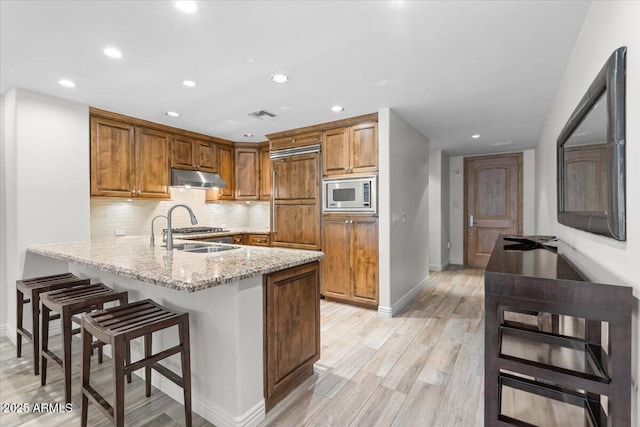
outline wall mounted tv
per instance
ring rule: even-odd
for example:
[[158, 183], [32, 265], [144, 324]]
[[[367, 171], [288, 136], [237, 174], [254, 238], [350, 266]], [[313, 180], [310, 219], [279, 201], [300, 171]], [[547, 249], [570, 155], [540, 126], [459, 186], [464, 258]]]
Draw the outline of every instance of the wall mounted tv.
[[625, 173], [625, 92], [626, 47], [620, 47], [613, 52], [581, 100], [562, 130], [558, 138], [557, 166], [558, 176], [558, 221], [564, 225], [613, 238], [622, 241], [626, 240]]

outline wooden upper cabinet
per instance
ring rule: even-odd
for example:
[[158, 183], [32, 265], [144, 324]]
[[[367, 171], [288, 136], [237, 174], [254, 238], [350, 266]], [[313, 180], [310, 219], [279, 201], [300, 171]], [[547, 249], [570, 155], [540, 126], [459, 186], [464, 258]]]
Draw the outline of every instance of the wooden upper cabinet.
[[273, 172], [273, 176], [275, 180], [273, 199], [276, 201], [297, 200], [304, 201], [319, 201], [320, 195], [319, 195], [318, 154], [306, 154], [277, 159], [272, 162]]
[[218, 170], [218, 161], [217, 157], [218, 152], [217, 145], [211, 142], [196, 140], [194, 145], [196, 150], [196, 165], [197, 169], [205, 172], [216, 173]]
[[194, 169], [194, 141], [193, 139], [175, 135], [173, 139], [172, 146], [172, 150], [171, 166], [175, 168], [186, 169]]
[[182, 169], [195, 170], [199, 170], [213, 173], [217, 172], [217, 149], [216, 144], [207, 141], [199, 140], [178, 135], [174, 135], [173, 139], [171, 153], [171, 167]]
[[122, 197], [134, 197], [134, 152], [134, 125], [97, 117], [90, 117], [91, 128], [90, 141], [91, 196]]
[[235, 195], [237, 200], [259, 200], [259, 165], [260, 161], [259, 154], [259, 147], [254, 145], [250, 146], [242, 145], [237, 144], [235, 150], [235, 169], [236, 193]]
[[260, 156], [260, 200], [271, 200], [272, 174], [272, 166], [270, 157], [270, 153], [269, 144], [265, 143], [264, 145], [261, 144], [259, 156]]
[[369, 122], [347, 127], [332, 129], [323, 132], [323, 146], [322, 150], [323, 156], [323, 172], [324, 176], [354, 173], [378, 172], [378, 135], [376, 122]]
[[235, 159], [234, 146], [232, 145], [218, 144], [217, 149], [218, 165], [217, 172], [228, 186], [224, 189], [212, 190], [206, 190], [205, 201], [230, 200], [234, 200], [235, 194], [234, 190], [235, 184]]
[[270, 147], [271, 151], [274, 151], [288, 149], [320, 144], [321, 140], [321, 136], [320, 132], [312, 132], [310, 133], [284, 137], [270, 140]]
[[378, 130], [377, 123], [367, 123], [350, 127], [350, 134], [351, 151], [350, 160], [350, 173], [373, 172], [378, 171]]
[[170, 198], [169, 154], [171, 135], [167, 133], [135, 126], [129, 123], [98, 117], [91, 117], [91, 140], [90, 144], [91, 170], [91, 196], [115, 197]]
[[169, 190], [170, 186], [170, 169], [169, 150], [171, 138], [170, 134], [160, 131], [135, 127], [136, 165], [136, 196], [148, 198], [169, 198], [170, 194]]
[[349, 132], [349, 128], [338, 128], [323, 132], [322, 140], [323, 146], [322, 152], [323, 156], [323, 174], [326, 175], [348, 173], [350, 164], [350, 155]]

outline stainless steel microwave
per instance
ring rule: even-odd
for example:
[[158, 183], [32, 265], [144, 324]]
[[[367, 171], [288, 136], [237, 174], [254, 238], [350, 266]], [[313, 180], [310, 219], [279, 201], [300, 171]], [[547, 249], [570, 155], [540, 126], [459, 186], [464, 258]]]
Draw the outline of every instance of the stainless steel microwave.
[[377, 177], [374, 175], [349, 178], [332, 178], [323, 180], [323, 212], [350, 212], [373, 213], [377, 213]]

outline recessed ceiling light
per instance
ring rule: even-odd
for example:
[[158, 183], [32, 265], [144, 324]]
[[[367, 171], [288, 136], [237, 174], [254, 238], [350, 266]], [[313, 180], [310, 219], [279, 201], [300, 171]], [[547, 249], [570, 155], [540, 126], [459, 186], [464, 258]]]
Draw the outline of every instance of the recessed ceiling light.
[[197, 11], [198, 7], [196, 2], [194, 1], [188, 1], [184, 0], [186, 1], [176, 1], [175, 4], [177, 8], [181, 11], [185, 13], [193, 13]]
[[252, 138], [254, 135], [251, 133], [245, 133], [243, 136], [247, 138]]
[[184, 86], [191, 87], [195, 87], [197, 85], [196, 82], [189, 80], [185, 80], [181, 82]]
[[256, 58], [253, 57], [249, 57], [245, 59], [246, 62], [252, 64], [256, 64], [258, 62]]
[[480, 138], [480, 135], [479, 134], [476, 134], [472, 135], [473, 140], [474, 139], [476, 139]]
[[285, 83], [289, 81], [289, 77], [283, 74], [276, 74], [272, 76], [271, 77], [271, 81], [272, 81], [276, 83]]
[[65, 87], [72, 88], [76, 87], [76, 84], [72, 81], [67, 79], [63, 79], [58, 81], [59, 84]]
[[169, 111], [165, 113], [165, 114], [170, 117], [176, 118], [182, 116], [178, 113], [173, 111]]
[[122, 58], [123, 56], [122, 52], [116, 48], [112, 47], [109, 47], [104, 49], [103, 53], [108, 56], [112, 58]]
[[331, 110], [334, 112], [340, 112], [344, 110], [344, 108], [342, 106], [336, 105], [332, 107], [331, 106]]

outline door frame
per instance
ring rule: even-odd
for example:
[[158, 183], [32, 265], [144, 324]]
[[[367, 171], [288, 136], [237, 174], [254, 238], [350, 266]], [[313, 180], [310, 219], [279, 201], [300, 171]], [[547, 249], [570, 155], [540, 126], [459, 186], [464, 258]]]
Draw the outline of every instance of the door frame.
[[514, 152], [512, 153], [506, 153], [485, 155], [471, 156], [464, 157], [463, 172], [463, 232], [463, 264], [468, 266], [468, 233], [469, 229], [468, 214], [468, 162], [471, 160], [481, 159], [500, 158], [513, 157], [517, 158], [518, 164], [518, 182], [517, 186], [518, 192], [517, 196], [518, 218], [517, 220], [518, 234], [522, 236], [523, 226], [523, 152]]

